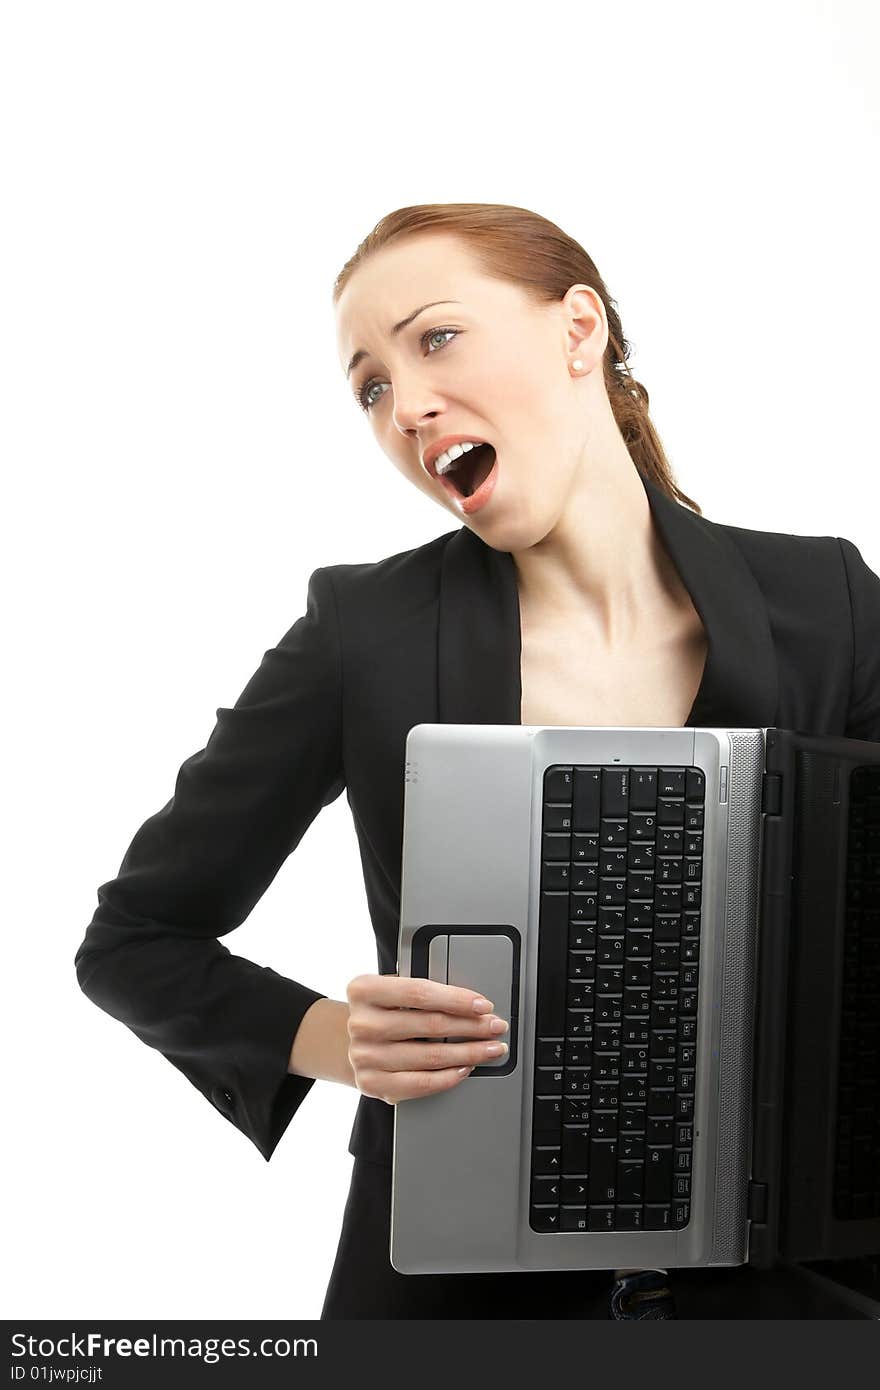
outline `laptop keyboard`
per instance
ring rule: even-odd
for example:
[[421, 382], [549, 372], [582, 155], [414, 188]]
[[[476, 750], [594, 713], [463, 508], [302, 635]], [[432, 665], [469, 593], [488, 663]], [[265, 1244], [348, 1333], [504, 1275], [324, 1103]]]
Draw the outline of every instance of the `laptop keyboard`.
[[846, 913], [844, 949], [834, 1193], [834, 1216], [839, 1220], [880, 1217], [880, 765], [855, 767], [851, 773]]
[[692, 1172], [705, 784], [703, 771], [690, 767], [552, 765], [544, 772], [534, 1087], [531, 1160], [530, 1226], [535, 1232], [669, 1230], [685, 1228], [689, 1220]]

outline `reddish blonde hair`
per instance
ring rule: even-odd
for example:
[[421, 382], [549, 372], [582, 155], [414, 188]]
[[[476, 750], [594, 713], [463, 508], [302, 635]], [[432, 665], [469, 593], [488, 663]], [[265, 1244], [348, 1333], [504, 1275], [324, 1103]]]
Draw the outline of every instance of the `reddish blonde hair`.
[[391, 212], [377, 223], [342, 269], [333, 285], [334, 307], [355, 270], [370, 254], [405, 236], [432, 231], [457, 235], [486, 275], [518, 285], [536, 305], [560, 301], [573, 283], [584, 283], [597, 292], [605, 307], [609, 333], [603, 364], [603, 376], [614, 416], [632, 459], [641, 473], [673, 499], [702, 514], [700, 506], [678, 488], [660, 438], [649, 415], [648, 389], [631, 375], [627, 363], [631, 349], [624, 335], [617, 309], [592, 259], [582, 247], [553, 222], [528, 209], [503, 204], [451, 203], [407, 206]]

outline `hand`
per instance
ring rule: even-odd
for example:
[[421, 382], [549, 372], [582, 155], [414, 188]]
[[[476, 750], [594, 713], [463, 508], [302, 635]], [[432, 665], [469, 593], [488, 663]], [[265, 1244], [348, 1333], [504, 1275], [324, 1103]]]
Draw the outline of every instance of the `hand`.
[[[346, 990], [349, 1006], [349, 1060], [355, 1075], [355, 1084], [362, 1094], [392, 1103], [451, 1089], [466, 1077], [459, 1069], [466, 1065], [469, 1073], [477, 1064], [503, 1054], [496, 1041], [510, 1026], [489, 1011], [475, 1012], [474, 1001], [482, 997], [476, 991], [418, 977], [399, 977], [395, 975], [360, 975], [349, 982]], [[463, 1041], [442, 1042], [445, 1037]]]

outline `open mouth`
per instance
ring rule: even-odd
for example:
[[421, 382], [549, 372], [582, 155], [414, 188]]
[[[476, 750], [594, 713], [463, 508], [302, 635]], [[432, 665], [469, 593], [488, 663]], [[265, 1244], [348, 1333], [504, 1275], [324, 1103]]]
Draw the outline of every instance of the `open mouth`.
[[453, 490], [459, 495], [466, 498], [471, 496], [487, 478], [495, 462], [496, 453], [492, 445], [482, 444], [465, 453], [456, 462], [455, 466], [442, 476], [450, 483]]

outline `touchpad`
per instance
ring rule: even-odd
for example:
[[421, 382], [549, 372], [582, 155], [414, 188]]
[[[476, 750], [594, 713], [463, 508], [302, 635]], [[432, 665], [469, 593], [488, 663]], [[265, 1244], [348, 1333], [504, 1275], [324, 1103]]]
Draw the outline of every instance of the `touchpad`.
[[[495, 1013], [509, 1022], [511, 1018], [513, 965], [513, 943], [507, 935], [451, 934], [448, 939], [447, 983], [472, 989], [481, 993], [493, 1002]], [[507, 1057], [503, 1055], [496, 1059], [486, 1059], [480, 1066], [506, 1065]]]

